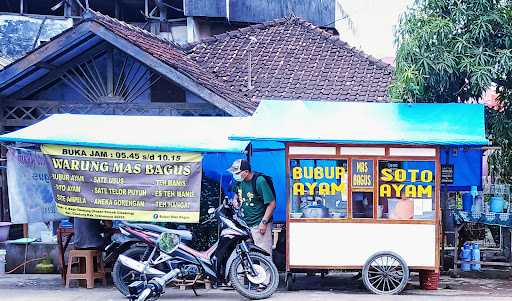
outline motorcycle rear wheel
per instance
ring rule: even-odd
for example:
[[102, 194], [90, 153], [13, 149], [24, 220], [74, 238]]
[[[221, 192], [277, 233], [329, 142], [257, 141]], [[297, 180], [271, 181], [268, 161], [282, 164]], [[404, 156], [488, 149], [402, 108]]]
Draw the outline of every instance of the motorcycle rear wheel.
[[265, 272], [265, 280], [261, 283], [253, 283], [250, 279], [255, 282], [255, 279], [261, 280], [258, 275], [255, 277], [251, 277], [246, 274], [242, 262], [240, 255], [233, 261], [229, 272], [230, 282], [237, 292], [246, 298], [254, 300], [264, 299], [268, 298], [277, 290], [279, 282], [279, 276], [277, 268], [270, 257], [268, 257], [260, 253], [251, 252], [247, 255], [251, 258], [253, 265], [258, 265], [257, 271]]

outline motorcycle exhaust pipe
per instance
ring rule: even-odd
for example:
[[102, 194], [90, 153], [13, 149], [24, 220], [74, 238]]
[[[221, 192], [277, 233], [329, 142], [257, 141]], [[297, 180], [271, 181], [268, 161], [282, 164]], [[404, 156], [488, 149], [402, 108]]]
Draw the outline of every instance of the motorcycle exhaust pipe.
[[141, 292], [136, 301], [146, 301], [150, 297], [154, 296], [158, 296], [163, 293], [166, 283], [172, 280], [177, 277], [181, 273], [180, 269], [173, 269], [168, 273], [160, 277], [154, 278], [150, 281], [148, 287]]
[[166, 273], [154, 268], [150, 267], [146, 267], [146, 265], [142, 263], [124, 255], [119, 255], [118, 260], [124, 265], [140, 273], [158, 276], [162, 276], [166, 274]]

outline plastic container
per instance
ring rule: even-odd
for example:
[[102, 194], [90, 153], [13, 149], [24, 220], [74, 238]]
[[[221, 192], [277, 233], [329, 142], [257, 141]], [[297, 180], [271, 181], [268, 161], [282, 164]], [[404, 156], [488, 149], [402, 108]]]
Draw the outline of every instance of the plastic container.
[[414, 215], [414, 204], [413, 200], [409, 199], [401, 199], [389, 198], [388, 201], [388, 207], [389, 219], [393, 219], [402, 220], [412, 219]]
[[421, 289], [426, 290], [437, 290], [439, 286], [440, 278], [440, 274], [433, 271], [420, 271], [419, 274], [420, 285]]
[[473, 204], [473, 196], [469, 193], [464, 193], [462, 197], [462, 203], [463, 211], [468, 212], [470, 212], [472, 208]]
[[471, 186], [470, 190], [470, 194], [474, 197], [476, 197], [478, 194], [477, 186]]
[[10, 225], [12, 224], [9, 222], [0, 222], [0, 242], [4, 242], [4, 241], [8, 240]]
[[472, 254], [471, 245], [467, 243], [465, 243], [461, 251], [460, 256], [462, 262], [461, 265], [461, 271], [470, 271], [471, 269], [471, 264], [464, 262], [470, 262]]
[[54, 238], [52, 231], [41, 231], [41, 241], [44, 243], [53, 243], [55, 241]]
[[6, 260], [6, 250], [0, 250], [0, 275], [4, 275], [5, 274]]
[[73, 228], [73, 224], [67, 219], [63, 219], [65, 220], [61, 220], [59, 227], [64, 228]]
[[472, 208], [472, 213], [480, 214], [484, 211], [483, 208], [483, 200], [481, 196], [476, 196], [474, 199], [473, 205]]
[[[471, 260], [474, 261], [480, 261], [480, 257], [481, 257], [480, 253], [480, 249], [478, 244], [477, 243], [473, 243], [471, 249]], [[480, 271], [481, 269], [481, 265], [479, 264], [471, 264], [471, 270], [474, 271]]]
[[502, 213], [504, 209], [504, 201], [503, 197], [499, 196], [494, 196], [490, 198], [490, 211], [496, 213]]

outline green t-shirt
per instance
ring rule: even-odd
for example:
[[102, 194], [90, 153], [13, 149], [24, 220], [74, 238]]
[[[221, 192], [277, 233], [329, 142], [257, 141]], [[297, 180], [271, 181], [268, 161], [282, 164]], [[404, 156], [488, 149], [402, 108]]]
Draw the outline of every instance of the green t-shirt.
[[243, 181], [238, 183], [235, 188], [235, 192], [237, 193], [239, 202], [241, 203], [241, 209], [243, 213], [243, 218], [247, 224], [251, 227], [258, 225], [261, 221], [265, 213], [268, 204], [274, 200], [274, 197], [271, 189], [263, 176], [259, 176], [256, 181], [256, 186], [257, 194], [253, 193], [252, 181]]

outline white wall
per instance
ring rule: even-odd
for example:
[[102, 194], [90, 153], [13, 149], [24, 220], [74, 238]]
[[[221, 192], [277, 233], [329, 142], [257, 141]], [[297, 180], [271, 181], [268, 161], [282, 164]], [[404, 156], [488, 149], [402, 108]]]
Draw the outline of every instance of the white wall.
[[411, 224], [337, 223], [295, 223], [289, 222], [289, 264], [299, 266], [363, 266], [369, 257], [378, 252], [385, 251], [395, 252], [403, 258], [408, 266], [434, 267], [436, 262], [435, 252], [436, 248], [435, 241], [436, 236], [435, 225], [425, 224]]

